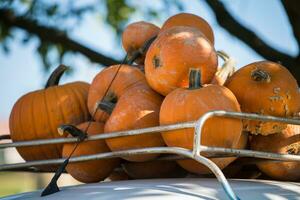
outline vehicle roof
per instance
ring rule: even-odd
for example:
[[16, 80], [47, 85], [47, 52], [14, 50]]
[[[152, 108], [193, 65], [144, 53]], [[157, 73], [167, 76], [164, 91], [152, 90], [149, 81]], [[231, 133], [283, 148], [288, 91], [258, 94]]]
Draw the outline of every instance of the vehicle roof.
[[[221, 186], [216, 179], [198, 178], [183, 178], [181, 179], [161, 179], [139, 180], [104, 182], [93, 184], [85, 184], [67, 187], [62, 187], [60, 192], [41, 198], [40, 197], [41, 191], [30, 192], [1, 198], [1, 200], [34, 200], [38, 199], [49, 200], [80, 200], [84, 199], [89, 200], [112, 200], [124, 199], [131, 200], [135, 199], [150, 200], [162, 199], [166, 200], [183, 199], [183, 200], [202, 199], [208, 200], [215, 199], [228, 199]], [[291, 199], [300, 199], [300, 183], [257, 180], [238, 180], [228, 179], [231, 185], [236, 193], [242, 200], [247, 199], [251, 200], [270, 199], [274, 200]]]

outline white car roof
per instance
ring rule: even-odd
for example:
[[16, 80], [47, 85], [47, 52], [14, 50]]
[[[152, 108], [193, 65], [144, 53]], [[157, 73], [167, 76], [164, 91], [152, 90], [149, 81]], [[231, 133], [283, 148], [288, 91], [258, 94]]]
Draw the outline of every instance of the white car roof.
[[[40, 195], [41, 191], [30, 192], [1, 198], [1, 200], [66, 200], [116, 200], [120, 199], [133, 200], [156, 200], [160, 199], [169, 200], [180, 199], [184, 200], [203, 199], [207, 200], [216, 199], [228, 199], [221, 186], [216, 179], [192, 178], [183, 178], [181, 179], [163, 179], [141, 180], [120, 181], [108, 182], [104, 182], [93, 184], [86, 184], [75, 186], [61, 188], [60, 192], [41, 198]], [[252, 200], [269, 199], [275, 200], [298, 199], [300, 200], [300, 183], [257, 180], [237, 180], [229, 179], [229, 182], [240, 199]]]

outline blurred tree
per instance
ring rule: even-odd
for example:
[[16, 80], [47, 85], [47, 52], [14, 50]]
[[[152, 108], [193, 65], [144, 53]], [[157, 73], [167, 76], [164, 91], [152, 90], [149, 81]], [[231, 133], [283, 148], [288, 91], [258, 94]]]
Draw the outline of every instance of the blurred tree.
[[[177, 0], [175, 1], [162, 0], [163, 10], [158, 10], [151, 7], [146, 8], [133, 5], [132, 1], [120, 0], [105, 0], [84, 1], [84, 5], [71, 0], [65, 1], [25, 0], [2, 0], [0, 3], [0, 40], [2, 48], [7, 52], [9, 51], [9, 40], [14, 39], [14, 28], [22, 29], [27, 33], [23, 40], [24, 44], [34, 38], [39, 38], [39, 45], [37, 49], [47, 70], [51, 64], [49, 57], [50, 51], [56, 51], [58, 59], [62, 59], [66, 53], [81, 53], [92, 61], [99, 63], [105, 66], [120, 62], [120, 61], [96, 51], [70, 38], [67, 32], [73, 29], [77, 24], [81, 22], [82, 16], [87, 13], [100, 14], [107, 24], [113, 28], [119, 37], [126, 23], [132, 15], [139, 12], [148, 19], [159, 18], [159, 13], [174, 9], [181, 11], [183, 10], [182, 2]], [[280, 62], [290, 70], [300, 83], [300, 66], [300, 53], [294, 57], [274, 48], [261, 39], [258, 35], [233, 17], [222, 2], [218, 0], [204, 0], [214, 13], [220, 26], [247, 45], [263, 57], [270, 61]], [[281, 0], [282, 4], [285, 10], [287, 15], [299, 48], [300, 48], [300, 1], [294, 0]], [[64, 24], [58, 27], [57, 24]]]

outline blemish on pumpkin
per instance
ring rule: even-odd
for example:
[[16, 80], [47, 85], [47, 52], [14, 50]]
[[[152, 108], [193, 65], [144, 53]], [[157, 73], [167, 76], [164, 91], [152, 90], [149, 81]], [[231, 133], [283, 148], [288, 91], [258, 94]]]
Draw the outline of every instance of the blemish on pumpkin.
[[290, 91], [287, 91], [286, 94], [287, 99], [290, 100], [291, 98]]
[[270, 107], [269, 111], [270, 110], [272, 112], [275, 110], [274, 107]]
[[279, 101], [283, 100], [283, 97], [278, 95], [274, 95], [276, 96], [271, 96], [270, 95], [269, 100], [274, 101]]
[[277, 87], [273, 89], [273, 93], [275, 94], [279, 94], [280, 90], [280, 89], [281, 88]]
[[161, 67], [161, 65], [160, 58], [158, 56], [154, 56], [152, 60], [152, 62], [155, 67], [156, 68]]
[[287, 116], [289, 113], [289, 109], [287, 104], [284, 105], [285, 115]]

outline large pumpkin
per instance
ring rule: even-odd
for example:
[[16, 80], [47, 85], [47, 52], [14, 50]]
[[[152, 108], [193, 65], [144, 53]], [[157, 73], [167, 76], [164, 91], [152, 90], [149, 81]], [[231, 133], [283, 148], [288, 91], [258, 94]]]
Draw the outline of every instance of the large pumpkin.
[[214, 36], [213, 31], [209, 24], [202, 18], [196, 15], [189, 13], [180, 13], [171, 17], [165, 21], [161, 29], [161, 33], [162, 32], [172, 27], [177, 26], [187, 26], [194, 27], [201, 31], [208, 39], [213, 45], [214, 43]]
[[[132, 23], [127, 26], [124, 31], [122, 35], [122, 43], [124, 48], [128, 54], [128, 55], [130, 59], [137, 50], [138, 52], [140, 48], [144, 46], [146, 42], [147, 42], [152, 38], [156, 36], [160, 30], [160, 28], [155, 25], [154, 24], [143, 21], [139, 21], [139, 22]], [[145, 59], [145, 55], [141, 55], [140, 57], [135, 60], [135, 62], [139, 64], [143, 64]]]
[[134, 179], [139, 179], [160, 178], [177, 178], [184, 177], [187, 173], [183, 169], [179, 167], [175, 161], [149, 161], [145, 162], [126, 162], [121, 165], [124, 170], [129, 176], [130, 177]]
[[201, 69], [201, 76], [202, 84], [210, 83], [212, 80], [217, 70], [217, 56], [213, 46], [211, 44], [197, 28], [180, 26], [171, 28], [160, 34], [147, 51], [145, 63], [145, 70], [146, 78], [150, 86], [156, 91], [165, 96], [178, 87], [188, 87], [188, 74], [190, 68], [197, 68]]
[[[299, 155], [300, 149], [300, 142], [299, 138], [300, 132], [300, 125], [288, 125], [287, 128], [280, 133], [276, 133], [271, 135], [266, 136], [258, 135], [252, 137], [251, 142], [251, 149], [254, 150], [270, 152], [275, 153], [292, 154]], [[264, 161], [266, 162], [261, 162], [257, 164], [258, 168], [263, 172], [269, 176], [275, 179], [290, 181], [295, 181], [300, 179], [300, 162], [280, 162]]]
[[[261, 61], [252, 63], [240, 69], [231, 76], [225, 84], [235, 95], [241, 105], [241, 109], [243, 112], [256, 113], [264, 115], [271, 115], [281, 117], [292, 117], [297, 115], [300, 110], [300, 94], [296, 80], [287, 69], [280, 64], [268, 61]], [[254, 134], [260, 134], [265, 135], [280, 132], [286, 127], [286, 124], [275, 122], [270, 122], [254, 121], [244, 120], [244, 129]]]
[[[81, 182], [87, 183], [98, 182], [104, 179], [110, 175], [110, 174], [119, 164], [120, 159], [116, 158], [107, 159], [84, 161], [85, 162], [70, 163], [67, 165], [66, 170], [72, 177]], [[84, 141], [78, 144], [78, 145], [72, 156], [77, 156], [97, 154], [101, 153], [110, 152], [110, 151], [106, 144], [104, 140], [97, 140], [93, 141]], [[85, 131], [89, 136], [103, 133], [104, 127], [104, 123], [94, 122], [86, 122], [77, 126], [80, 130]], [[74, 149], [77, 143], [68, 143], [63, 146], [62, 156], [65, 158], [69, 156]]]
[[[164, 100], [161, 107], [160, 116], [160, 124], [164, 125], [177, 123], [196, 120], [200, 118], [204, 114], [209, 111], [218, 110], [222, 110], [240, 112], [240, 107], [233, 93], [225, 87], [216, 85], [208, 85], [204, 87], [200, 87], [199, 72], [197, 69], [192, 69], [190, 75], [190, 87], [187, 89], [179, 88], [170, 93]], [[232, 148], [236, 146], [241, 135], [242, 129], [242, 122], [236, 119], [220, 117], [214, 117], [209, 119], [208, 119], [203, 128], [202, 137], [202, 144], [209, 146]], [[187, 129], [170, 131], [162, 133], [163, 139], [168, 146], [182, 147], [188, 149], [192, 149], [194, 136], [194, 128]], [[206, 167], [191, 160], [179, 160], [178, 163], [185, 169], [193, 173], [202, 174], [211, 173]], [[234, 159], [222, 158], [213, 158], [212, 160], [222, 169], [228, 165]]]
[[[136, 129], [150, 127], [159, 125], [159, 111], [162, 100], [161, 96], [153, 91], [149, 86], [144, 83], [139, 83], [141, 84], [135, 86], [119, 97], [117, 101], [112, 109], [111, 114], [105, 124], [105, 132], [111, 132], [125, 130]], [[129, 136], [116, 138], [106, 139], [107, 144], [112, 151], [125, 150], [130, 149], [150, 147], [160, 146], [164, 146], [164, 143], [159, 133], [155, 134], [145, 134], [133, 136]], [[129, 161], [146, 161], [152, 159], [158, 155], [148, 154], [146, 155], [127, 156], [123, 158]]]
[[[76, 124], [89, 120], [89, 113], [86, 105], [89, 86], [89, 84], [84, 82], [74, 82], [62, 85], [58, 85], [59, 78], [66, 69], [67, 68], [62, 65], [54, 71], [49, 80], [45, 89], [34, 91], [24, 95], [14, 105], [10, 115], [9, 124], [11, 137], [14, 142], [39, 139], [48, 139], [62, 137], [66, 136], [60, 136], [57, 130], [58, 126], [65, 124]], [[62, 144], [56, 144], [52, 145], [46, 145], [31, 147], [18, 147], [17, 149], [21, 156], [26, 160], [52, 159], [61, 157]]]
[[116, 103], [120, 97], [128, 90], [141, 82], [146, 82], [144, 74], [137, 68], [127, 65], [113, 65], [103, 70], [95, 76], [90, 87], [88, 95], [88, 107], [91, 114], [95, 120], [101, 122], [105, 122], [110, 115], [99, 109], [97, 111], [95, 115], [96, 106], [98, 102], [102, 100], [112, 103]]

